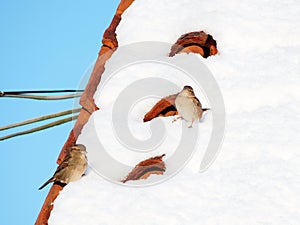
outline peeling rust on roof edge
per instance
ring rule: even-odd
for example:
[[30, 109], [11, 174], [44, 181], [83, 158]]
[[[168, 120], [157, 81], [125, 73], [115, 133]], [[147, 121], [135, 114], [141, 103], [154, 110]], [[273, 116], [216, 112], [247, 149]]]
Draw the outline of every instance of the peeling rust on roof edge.
[[[66, 149], [71, 146], [75, 144], [78, 137], [83, 127], [87, 122], [91, 114], [98, 109], [94, 101], [93, 96], [101, 79], [101, 77], [105, 69], [104, 67], [106, 62], [111, 56], [115, 50], [118, 46], [118, 42], [117, 40], [115, 31], [121, 20], [121, 16], [126, 9], [135, 1], [133, 0], [121, 0], [121, 1], [116, 11], [116, 13], [110, 25], [106, 30], [103, 36], [101, 49], [98, 54], [98, 58], [94, 67], [94, 68], [84, 92], [80, 100], [80, 103], [82, 107], [78, 118], [71, 132], [58, 157], [57, 162], [59, 164], [61, 163], [66, 154]], [[34, 225], [47, 225], [50, 214], [53, 208], [53, 203], [63, 188], [59, 185], [53, 184], [47, 196], [36, 221]]]

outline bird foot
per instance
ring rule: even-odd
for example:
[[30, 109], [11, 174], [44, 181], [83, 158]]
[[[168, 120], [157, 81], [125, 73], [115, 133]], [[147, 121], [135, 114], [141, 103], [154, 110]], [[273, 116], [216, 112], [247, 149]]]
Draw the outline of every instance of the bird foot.
[[172, 122], [173, 123], [180, 119], [183, 119], [181, 115], [180, 117], [175, 118]]
[[194, 120], [194, 118], [191, 123], [188, 127], [188, 128], [192, 128], [192, 127]]

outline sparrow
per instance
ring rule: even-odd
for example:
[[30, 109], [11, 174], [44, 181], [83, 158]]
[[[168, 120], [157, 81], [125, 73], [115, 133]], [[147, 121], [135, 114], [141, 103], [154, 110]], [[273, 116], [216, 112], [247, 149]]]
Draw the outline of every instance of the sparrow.
[[193, 123], [200, 120], [204, 111], [209, 109], [202, 109], [202, 105], [198, 99], [195, 95], [192, 87], [190, 86], [184, 86], [184, 87], [181, 92], [180, 91], [175, 99], [175, 105], [177, 110], [180, 117], [179, 117], [172, 121], [174, 122], [179, 119], [183, 119], [188, 122], [192, 122], [191, 123], [188, 128], [192, 128]]
[[40, 187], [39, 190], [43, 189], [47, 185], [52, 182], [58, 182], [62, 184], [67, 184], [70, 182], [75, 181], [80, 179], [84, 173], [86, 169], [88, 164], [87, 161], [86, 153], [87, 153], [85, 146], [81, 144], [78, 144], [71, 147], [70, 148], [68, 154], [67, 154], [62, 162], [57, 168], [53, 176]]

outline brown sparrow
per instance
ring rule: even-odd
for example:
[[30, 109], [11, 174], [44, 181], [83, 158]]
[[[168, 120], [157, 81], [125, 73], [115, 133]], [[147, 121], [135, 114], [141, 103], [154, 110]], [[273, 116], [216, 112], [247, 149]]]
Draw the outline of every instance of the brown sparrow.
[[183, 119], [188, 122], [192, 122], [191, 123], [189, 127], [190, 129], [192, 126], [194, 121], [198, 121], [201, 119], [203, 112], [201, 103], [195, 95], [192, 87], [190, 86], [184, 86], [183, 90], [178, 94], [175, 100], [175, 105], [177, 110], [180, 117], [179, 117], [172, 122], [174, 122], [179, 119]]
[[70, 146], [69, 152], [65, 157], [61, 164], [60, 164], [56, 170], [56, 171], [52, 177], [42, 185], [39, 189], [40, 190], [50, 183], [53, 182], [58, 182], [62, 184], [67, 184], [70, 182], [75, 181], [80, 179], [84, 173], [87, 167], [87, 159], [86, 154], [87, 152], [85, 146], [81, 144], [79, 144], [71, 147]]

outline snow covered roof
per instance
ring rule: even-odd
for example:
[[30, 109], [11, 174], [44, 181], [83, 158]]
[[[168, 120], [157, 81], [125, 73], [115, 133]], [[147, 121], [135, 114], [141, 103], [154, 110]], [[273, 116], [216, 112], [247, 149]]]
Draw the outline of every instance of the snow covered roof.
[[[199, 131], [197, 150], [185, 168], [173, 178], [159, 184], [145, 188], [134, 188], [115, 184], [130, 172], [130, 167], [112, 167], [110, 177], [115, 183], [110, 182], [100, 177], [96, 170], [89, 170], [86, 176], [79, 181], [67, 185], [55, 201], [49, 224], [194, 224], [295, 224], [300, 220], [299, 205], [300, 200], [299, 189], [300, 182], [299, 175], [298, 133], [300, 128], [299, 119], [299, 80], [296, 76], [299, 72], [300, 29], [298, 25], [300, 4], [293, 0], [288, 5], [281, 1], [226, 1], [217, 0], [209, 3], [197, 0], [182, 1], [153, 0], [122, 1], [110, 26], [104, 35], [103, 44], [93, 72], [81, 101], [83, 109], [75, 126], [64, 148], [77, 142], [87, 145], [89, 161], [93, 162], [95, 148], [100, 145], [95, 141], [100, 135], [109, 156], [116, 158], [125, 165], [134, 165], [148, 157], [166, 154], [166, 173], [168, 173], [168, 160], [174, 152], [182, 122], [172, 124], [172, 118], [159, 119], [165, 127], [166, 137], [163, 144], [155, 151], [138, 155], [127, 151], [111, 137], [114, 133], [111, 116], [114, 103], [126, 87], [140, 79], [145, 79], [149, 76], [156, 76], [173, 82], [180, 87], [194, 82], [177, 71], [158, 64], [136, 64], [122, 69], [111, 78], [114, 67], [122, 58], [120, 51], [128, 46], [152, 41], [168, 43], [155, 53], [166, 58], [172, 46], [182, 34], [202, 30], [212, 35], [218, 43], [219, 55], [201, 60], [212, 72], [219, 85], [225, 101], [227, 117], [227, 129], [221, 154], [215, 164], [206, 173], [199, 173], [199, 164], [205, 151], [212, 128], [212, 113], [207, 113], [203, 120], [195, 126]], [[149, 138], [149, 123], [141, 124], [140, 121], [158, 100], [157, 96], [147, 102], [137, 103], [129, 115], [130, 129], [140, 140]], [[53, 206], [53, 202], [61, 188], [53, 184], [36, 224], [46, 224]], [[200, 88], [195, 88], [195, 92], [204, 106], [211, 106]], [[175, 94], [178, 90], [166, 87], [164, 96]], [[190, 55], [178, 55], [173, 58], [193, 57]], [[65, 152], [61, 152], [58, 163], [63, 159]], [[96, 111], [98, 105], [101, 109]]]

